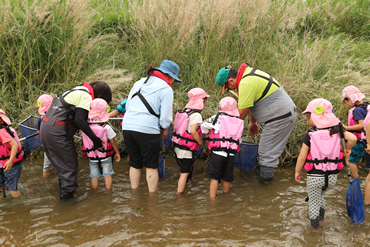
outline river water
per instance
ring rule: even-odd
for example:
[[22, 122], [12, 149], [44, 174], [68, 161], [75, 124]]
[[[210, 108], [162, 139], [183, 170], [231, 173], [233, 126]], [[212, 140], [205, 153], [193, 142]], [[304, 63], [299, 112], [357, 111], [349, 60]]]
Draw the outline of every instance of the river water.
[[[220, 185], [216, 200], [209, 200], [209, 180], [205, 178], [206, 163], [200, 159], [196, 161], [193, 178], [186, 190], [186, 196], [176, 197], [176, 192], [179, 169], [172, 158], [166, 158], [166, 164], [169, 174], [159, 181], [159, 192], [149, 195], [143, 172], [140, 187], [137, 191], [131, 191], [128, 174], [129, 166], [125, 160], [115, 164], [115, 173], [113, 177], [113, 194], [106, 194], [103, 179], [100, 180], [99, 192], [94, 193], [91, 188], [88, 164], [88, 160], [80, 160], [79, 179], [79, 187], [76, 192], [76, 198], [68, 202], [59, 202], [58, 180], [55, 171], [49, 179], [42, 179], [42, 160], [24, 161], [20, 182], [23, 187], [21, 199], [1, 198], [0, 203], [1, 234], [0, 241], [1, 246], [120, 246], [124, 245], [157, 246], [245, 246], [322, 246], [327, 245], [350, 246], [369, 246], [370, 238], [370, 225], [368, 220], [361, 225], [355, 225], [347, 215], [345, 200], [348, 183], [346, 172], [341, 172], [338, 176], [337, 186], [326, 194], [326, 221], [319, 230], [312, 230], [309, 226], [308, 205], [304, 200], [307, 195], [305, 182], [297, 183], [294, 179], [294, 167], [278, 169], [273, 184], [264, 186], [257, 181], [257, 176], [253, 171], [242, 175], [236, 167], [232, 186], [228, 194], [223, 194]], [[367, 171], [361, 169], [362, 186]], [[366, 218], [369, 219], [370, 207], [366, 207]]]

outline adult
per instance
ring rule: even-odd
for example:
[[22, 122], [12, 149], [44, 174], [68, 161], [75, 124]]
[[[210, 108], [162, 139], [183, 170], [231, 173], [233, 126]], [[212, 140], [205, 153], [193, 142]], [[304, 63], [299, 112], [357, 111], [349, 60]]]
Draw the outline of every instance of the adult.
[[94, 98], [103, 98], [108, 104], [112, 98], [111, 88], [104, 82], [100, 81], [96, 81], [91, 83], [84, 83], [82, 86], [78, 86], [65, 92], [57, 98], [54, 98], [44, 118], [40, 128], [40, 134], [44, 149], [48, 157], [57, 170], [59, 182], [60, 196], [60, 200], [70, 199], [78, 186], [77, 180], [78, 166], [77, 154], [74, 139], [74, 135], [79, 128], [83, 132], [94, 142], [94, 148], [98, 149], [103, 147], [101, 140], [91, 130], [87, 121], [87, 117], [90, 110], [90, 104]]
[[159, 68], [154, 68], [149, 64], [147, 71], [148, 77], [141, 79], [135, 83], [128, 96], [126, 107], [126, 112], [122, 124], [125, 145], [129, 158], [130, 169], [129, 174], [132, 189], [138, 188], [140, 181], [141, 171], [144, 166], [146, 169], [146, 176], [149, 192], [156, 192], [158, 185], [158, 161], [160, 149], [160, 137], [165, 138], [168, 134], [168, 128], [172, 120], [173, 91], [171, 85], [174, 81], [181, 82], [178, 76], [179, 70], [179, 66], [171, 61], [165, 60], [161, 63]]
[[240, 118], [244, 120], [249, 113], [250, 119], [248, 127], [249, 132], [253, 137], [258, 134], [258, 122], [262, 127], [262, 132], [259, 145], [259, 160], [260, 174], [259, 181], [265, 184], [269, 184], [273, 182], [274, 171], [277, 167], [279, 163], [279, 158], [285, 146], [296, 120], [296, 107], [293, 101], [278, 82], [270, 75], [245, 63], [243, 63], [238, 70], [227, 67], [221, 69], [218, 73], [216, 81], [219, 85], [223, 87], [223, 93], [225, 89], [232, 90], [237, 89], [239, 97], [238, 100], [238, 107], [240, 114]]

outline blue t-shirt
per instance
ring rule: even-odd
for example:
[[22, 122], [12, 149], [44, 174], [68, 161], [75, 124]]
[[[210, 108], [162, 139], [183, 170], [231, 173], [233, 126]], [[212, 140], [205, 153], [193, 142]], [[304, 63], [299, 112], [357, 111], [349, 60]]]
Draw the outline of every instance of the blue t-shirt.
[[356, 107], [353, 111], [353, 118], [356, 122], [358, 125], [358, 120], [364, 120], [367, 114], [367, 109], [363, 107]]
[[126, 105], [127, 99], [124, 99], [119, 106], [118, 105], [116, 109], [120, 114], [124, 114], [126, 111]]

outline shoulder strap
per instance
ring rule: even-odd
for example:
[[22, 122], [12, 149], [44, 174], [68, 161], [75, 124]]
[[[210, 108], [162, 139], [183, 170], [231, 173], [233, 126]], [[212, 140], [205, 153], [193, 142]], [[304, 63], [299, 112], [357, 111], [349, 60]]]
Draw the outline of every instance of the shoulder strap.
[[[158, 118], [160, 118], [160, 115], [157, 114], [150, 105], [145, 98], [141, 93], [141, 91], [140, 93], [141, 87], [137, 92], [132, 95], [131, 99], [135, 97], [136, 96], [138, 96], [145, 106], [149, 112], [153, 115]], [[152, 74], [151, 72], [147, 78], [143, 84], [143, 85], [146, 84]]]
[[2, 125], [1, 124], [0, 129], [6, 128], [5, 129], [8, 133], [11, 137], [12, 136], [13, 139], [15, 137], [13, 132], [10, 130], [9, 126], [6, 126]]
[[273, 84], [277, 86], [279, 89], [280, 85], [276, 83], [273, 79], [271, 75], [268, 76], [270, 77], [266, 77], [262, 75], [256, 74], [255, 73], [257, 70], [257, 68], [253, 68], [251, 72], [248, 74], [242, 77], [242, 79], [243, 79], [248, 76], [257, 76], [264, 79], [268, 81], [268, 83], [263, 92], [260, 98], [256, 101], [254, 102], [257, 102], [264, 98], [269, 91], [272, 85]]

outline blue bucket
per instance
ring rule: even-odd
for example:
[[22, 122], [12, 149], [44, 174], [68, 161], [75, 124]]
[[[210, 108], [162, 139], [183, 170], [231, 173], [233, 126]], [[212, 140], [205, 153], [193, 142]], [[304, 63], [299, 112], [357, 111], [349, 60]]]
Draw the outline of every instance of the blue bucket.
[[[29, 116], [28, 118], [23, 121], [19, 124], [21, 132], [21, 134], [23, 138], [38, 132], [37, 131], [37, 125], [39, 118], [35, 116]], [[34, 137], [27, 139], [26, 138], [23, 142], [25, 146], [28, 150], [33, 151], [40, 147], [42, 145], [41, 140], [39, 136]]]
[[242, 142], [240, 145], [240, 151], [234, 155], [234, 162], [237, 167], [242, 171], [246, 172], [251, 171], [256, 163], [258, 155], [258, 143]]

